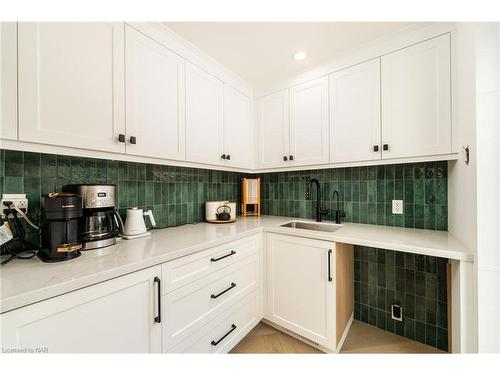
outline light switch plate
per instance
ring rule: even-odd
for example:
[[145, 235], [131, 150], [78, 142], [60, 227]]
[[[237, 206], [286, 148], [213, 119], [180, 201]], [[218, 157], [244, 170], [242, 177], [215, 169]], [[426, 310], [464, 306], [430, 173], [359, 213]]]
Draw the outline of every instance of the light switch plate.
[[392, 200], [392, 213], [395, 214], [403, 214], [403, 200]]

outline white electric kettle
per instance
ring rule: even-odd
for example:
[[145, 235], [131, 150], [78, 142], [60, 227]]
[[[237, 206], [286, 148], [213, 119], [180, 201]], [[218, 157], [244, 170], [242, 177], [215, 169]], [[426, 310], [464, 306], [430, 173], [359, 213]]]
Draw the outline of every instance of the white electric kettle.
[[144, 218], [144, 216], [148, 216], [150, 220], [152, 226], [155, 227], [156, 223], [153, 214], [151, 210], [145, 211], [142, 209], [135, 208], [131, 208], [126, 210], [126, 219], [124, 227], [124, 232], [122, 237], [125, 239], [131, 239], [146, 236], [151, 234], [147, 230]]

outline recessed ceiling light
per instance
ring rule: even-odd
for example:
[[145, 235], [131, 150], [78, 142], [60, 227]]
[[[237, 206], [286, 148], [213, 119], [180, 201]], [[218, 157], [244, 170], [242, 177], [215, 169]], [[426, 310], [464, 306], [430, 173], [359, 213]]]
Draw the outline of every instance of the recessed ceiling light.
[[294, 60], [299, 61], [301, 61], [305, 59], [307, 55], [306, 54], [304, 51], [298, 51], [300, 52], [296, 52], [293, 56]]

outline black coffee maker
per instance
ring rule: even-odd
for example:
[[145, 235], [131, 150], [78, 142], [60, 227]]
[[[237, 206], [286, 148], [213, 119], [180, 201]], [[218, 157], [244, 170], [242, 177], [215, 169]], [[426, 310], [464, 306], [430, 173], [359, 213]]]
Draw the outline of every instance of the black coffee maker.
[[42, 248], [38, 251], [37, 256], [44, 262], [58, 262], [73, 259], [80, 256], [82, 245], [78, 240], [78, 236], [79, 232], [78, 228], [79, 220], [83, 215], [82, 206], [82, 199], [79, 195], [68, 193], [50, 193], [43, 197], [43, 202], [42, 217], [43, 221], [42, 226]]

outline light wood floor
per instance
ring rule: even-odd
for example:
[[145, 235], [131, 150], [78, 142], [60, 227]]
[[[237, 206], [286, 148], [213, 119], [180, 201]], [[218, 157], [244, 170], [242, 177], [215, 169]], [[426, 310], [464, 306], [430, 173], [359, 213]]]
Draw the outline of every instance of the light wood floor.
[[[437, 349], [408, 339], [377, 328], [359, 321], [355, 320], [352, 325], [342, 349], [340, 353], [445, 353]], [[309, 353], [321, 354], [322, 352], [304, 343], [263, 323], [259, 323], [232, 351], [232, 353], [286, 353], [290, 354]]]

